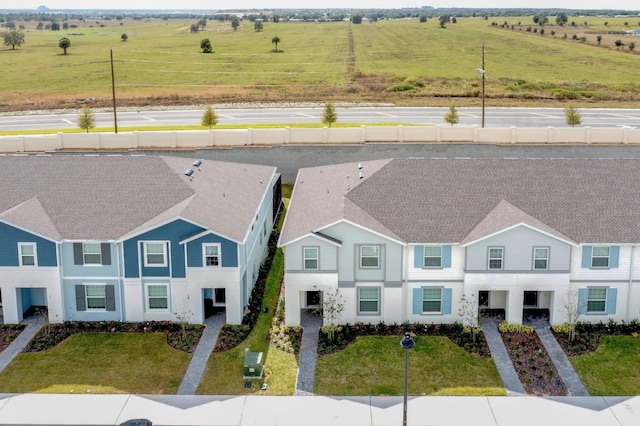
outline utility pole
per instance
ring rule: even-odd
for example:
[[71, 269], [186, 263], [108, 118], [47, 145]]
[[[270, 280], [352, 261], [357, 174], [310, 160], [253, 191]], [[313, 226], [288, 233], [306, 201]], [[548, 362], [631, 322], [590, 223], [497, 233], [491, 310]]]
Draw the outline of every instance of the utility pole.
[[485, 71], [485, 48], [483, 43], [482, 48], [482, 61], [481, 65], [482, 73], [481, 71], [482, 83], [482, 120], [481, 127], [484, 128], [485, 126], [485, 82], [486, 78]]
[[113, 53], [111, 48], [110, 53], [111, 77], [112, 83], [112, 93], [113, 105], [114, 123], [114, 127], [116, 135], [118, 133], [117, 120], [116, 104], [115, 87], [114, 69], [113, 60]]

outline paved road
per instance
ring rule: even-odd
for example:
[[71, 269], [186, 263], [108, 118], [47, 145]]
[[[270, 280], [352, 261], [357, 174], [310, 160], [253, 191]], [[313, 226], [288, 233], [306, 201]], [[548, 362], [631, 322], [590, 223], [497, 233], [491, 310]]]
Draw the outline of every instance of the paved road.
[[[337, 108], [338, 121], [348, 123], [372, 123], [443, 124], [447, 108], [427, 107], [423, 108], [413, 107], [353, 107], [355, 108]], [[321, 123], [322, 107], [317, 108], [264, 108], [242, 109], [218, 109], [219, 124], [239, 124], [243, 125], [272, 123], [279, 124]], [[559, 108], [485, 108], [485, 127], [491, 127], [566, 127], [563, 109]], [[152, 126], [195, 125], [200, 123], [203, 110], [183, 110], [149, 111], [140, 110], [139, 112], [118, 112], [118, 126]], [[77, 128], [77, 113], [65, 114], [32, 115], [22, 116], [0, 116], [0, 131]], [[640, 109], [580, 109], [583, 126], [600, 127], [640, 126]], [[481, 125], [481, 108], [459, 108], [460, 125]], [[97, 127], [113, 127], [113, 114], [109, 112], [96, 113]]]
[[299, 168], [386, 158], [533, 158], [640, 158], [640, 146], [565, 146], [533, 145], [529, 146], [456, 144], [398, 144], [371, 144], [340, 146], [330, 145], [320, 146], [241, 147], [230, 149], [214, 149], [190, 151], [147, 151], [151, 154], [173, 155], [192, 158], [200, 158], [225, 161], [276, 166], [282, 175], [284, 183], [293, 183]]

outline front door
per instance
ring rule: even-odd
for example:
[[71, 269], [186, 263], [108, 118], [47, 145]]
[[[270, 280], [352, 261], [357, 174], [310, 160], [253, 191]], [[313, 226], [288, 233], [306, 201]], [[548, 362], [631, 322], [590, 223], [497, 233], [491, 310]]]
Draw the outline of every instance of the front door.
[[524, 291], [524, 300], [523, 305], [524, 307], [533, 308], [537, 308], [538, 306], [538, 292], [536, 291]]
[[321, 302], [321, 292], [319, 291], [307, 291], [306, 294], [306, 308], [317, 308], [320, 306]]
[[483, 308], [488, 308], [489, 306], [489, 291], [479, 291], [479, 307]]

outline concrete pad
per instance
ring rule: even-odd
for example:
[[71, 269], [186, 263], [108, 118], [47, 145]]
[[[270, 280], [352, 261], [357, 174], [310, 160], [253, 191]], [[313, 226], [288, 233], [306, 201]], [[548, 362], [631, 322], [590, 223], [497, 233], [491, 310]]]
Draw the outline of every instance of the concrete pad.
[[150, 420], [154, 424], [166, 426], [177, 425], [239, 425], [244, 409], [246, 396], [240, 396], [233, 398], [208, 402], [184, 409], [146, 398], [132, 395], [119, 417], [117, 424], [133, 419], [142, 418]]
[[242, 419], [242, 425], [260, 425], [297, 426], [303, 425], [308, 426], [367, 426], [371, 425], [371, 417], [369, 405], [346, 400], [340, 400], [327, 397], [314, 396], [300, 397], [291, 397], [264, 396], [260, 397], [248, 397]]
[[631, 397], [602, 397], [608, 404], [611, 411], [620, 422], [623, 425], [640, 425], [640, 397], [636, 396]]
[[[457, 425], [492, 426], [496, 425], [489, 403], [485, 397], [420, 397], [408, 400], [407, 409], [407, 425]], [[400, 397], [399, 403], [385, 409], [372, 407], [372, 425], [397, 425], [402, 423], [403, 415], [403, 401]]]
[[585, 408], [583, 404], [574, 404], [559, 402], [557, 398], [551, 399], [536, 397], [508, 398], [497, 397], [488, 397], [494, 415], [498, 425], [538, 426], [542, 425], [567, 424], [586, 426], [619, 426], [620, 424], [611, 410], [607, 409], [601, 410]]
[[118, 416], [130, 397], [129, 395], [78, 395], [56, 394], [20, 394], [10, 397], [0, 410], [0, 424], [18, 424], [41, 425], [61, 424], [68, 425], [94, 425], [117, 424]]

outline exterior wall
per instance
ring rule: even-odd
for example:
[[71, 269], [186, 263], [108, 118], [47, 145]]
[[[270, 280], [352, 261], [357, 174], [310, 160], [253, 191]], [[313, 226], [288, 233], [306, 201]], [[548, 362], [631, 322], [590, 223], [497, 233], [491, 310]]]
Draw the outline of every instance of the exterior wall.
[[[19, 309], [19, 307], [27, 308], [31, 301], [34, 305], [44, 302], [48, 309], [49, 317], [49, 321], [53, 323], [64, 321], [64, 315], [62, 295], [60, 285], [60, 272], [58, 267], [39, 267], [35, 268], [19, 267], [0, 267], [0, 286], [2, 293], [2, 299], [4, 322], [8, 324], [19, 323], [23, 318], [22, 314], [24, 309]], [[46, 301], [38, 300], [22, 300], [22, 289], [45, 289]]]
[[[122, 296], [122, 291], [118, 278], [74, 278], [72, 279], [64, 279], [62, 286], [63, 302], [65, 307], [64, 318], [65, 321], [123, 321]], [[114, 285], [115, 311], [101, 310], [78, 310], [76, 300], [76, 285], [90, 285], [93, 284]]]
[[13, 266], [17, 267], [19, 263], [18, 243], [36, 243], [37, 267], [44, 267], [57, 266], [57, 258], [56, 243], [2, 222], [0, 222], [0, 266]]
[[410, 245], [407, 249], [408, 259], [408, 278], [410, 281], [417, 280], [427, 281], [432, 280], [461, 280], [464, 278], [465, 258], [465, 248], [457, 245], [451, 246], [450, 267], [430, 268], [416, 267], [416, 248], [421, 246]]
[[70, 242], [63, 242], [60, 246], [61, 255], [62, 259], [63, 271], [65, 277], [119, 277], [118, 262], [117, 263], [118, 255], [116, 244], [113, 243], [109, 244], [110, 254], [111, 261], [109, 265], [76, 265], [74, 261], [74, 244]]
[[302, 273], [317, 273], [317, 271], [305, 271], [303, 264], [303, 251], [305, 247], [317, 247], [319, 255], [318, 258], [318, 271], [337, 272], [337, 259], [339, 247], [320, 238], [308, 236], [288, 246], [285, 252], [285, 263], [286, 271]]
[[[293, 326], [300, 325], [300, 309], [303, 308], [301, 298], [301, 292], [312, 291], [335, 292], [338, 287], [338, 273], [309, 273], [285, 272], [284, 278], [286, 306], [285, 313], [285, 321], [287, 325]], [[285, 247], [285, 257], [289, 248]]]

